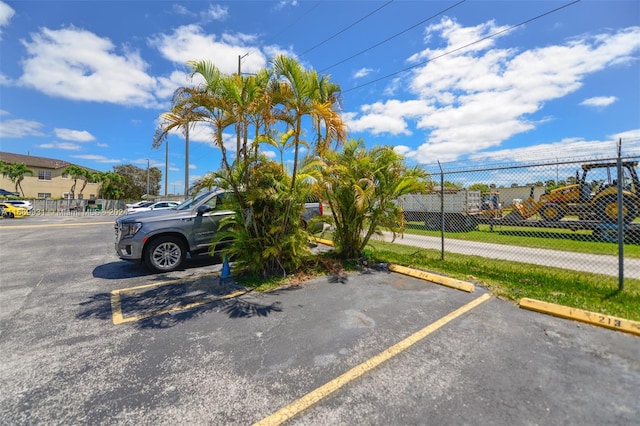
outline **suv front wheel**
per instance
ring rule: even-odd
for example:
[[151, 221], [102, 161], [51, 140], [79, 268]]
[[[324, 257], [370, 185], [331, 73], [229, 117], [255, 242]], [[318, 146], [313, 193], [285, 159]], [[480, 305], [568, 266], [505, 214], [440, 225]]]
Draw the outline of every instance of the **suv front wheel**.
[[144, 255], [144, 262], [150, 269], [156, 272], [169, 272], [178, 269], [184, 262], [186, 258], [186, 251], [181, 240], [172, 236], [159, 237], [151, 242], [145, 250]]

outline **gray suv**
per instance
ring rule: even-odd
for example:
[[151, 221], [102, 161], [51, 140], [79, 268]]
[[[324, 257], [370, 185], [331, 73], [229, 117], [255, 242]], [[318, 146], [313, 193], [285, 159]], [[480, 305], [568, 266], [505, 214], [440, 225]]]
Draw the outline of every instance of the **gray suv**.
[[[222, 219], [234, 214], [227, 206], [225, 201], [230, 194], [224, 190], [216, 189], [186, 200], [173, 209], [140, 212], [119, 217], [115, 223], [115, 250], [120, 259], [131, 261], [143, 261], [148, 268], [156, 272], [168, 272], [180, 268], [184, 262], [187, 254], [196, 255], [208, 252]], [[318, 202], [308, 203], [302, 219], [304, 226], [316, 215], [322, 215], [322, 204]]]

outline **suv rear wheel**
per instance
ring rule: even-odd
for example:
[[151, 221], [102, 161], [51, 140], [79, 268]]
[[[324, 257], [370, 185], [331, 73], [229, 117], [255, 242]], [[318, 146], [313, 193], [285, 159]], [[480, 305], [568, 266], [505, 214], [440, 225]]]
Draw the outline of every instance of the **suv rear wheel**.
[[178, 269], [184, 262], [186, 258], [186, 251], [182, 242], [179, 238], [170, 236], [160, 237], [152, 241], [145, 250], [144, 255], [145, 264], [152, 270], [158, 272], [169, 272]]

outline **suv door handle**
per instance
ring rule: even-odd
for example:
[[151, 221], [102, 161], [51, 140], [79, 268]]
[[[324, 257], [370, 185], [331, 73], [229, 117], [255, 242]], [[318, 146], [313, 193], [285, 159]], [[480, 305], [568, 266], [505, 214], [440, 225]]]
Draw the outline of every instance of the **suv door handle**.
[[180, 220], [185, 221], [190, 221], [193, 219], [191, 218], [183, 218]]

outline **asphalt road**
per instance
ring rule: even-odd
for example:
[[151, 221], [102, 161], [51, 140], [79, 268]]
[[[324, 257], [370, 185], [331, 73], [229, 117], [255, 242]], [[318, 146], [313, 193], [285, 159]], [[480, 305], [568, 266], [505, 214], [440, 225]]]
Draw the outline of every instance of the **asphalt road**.
[[[263, 421], [267, 424], [335, 425], [354, 424], [381, 425], [540, 425], [635, 425], [640, 417], [640, 337], [524, 310], [491, 296], [481, 286], [470, 294], [375, 268], [355, 273], [316, 278], [299, 286], [263, 294], [251, 293], [224, 299], [219, 296], [239, 290], [211, 275], [221, 268], [208, 260], [192, 260], [184, 270], [154, 276], [141, 267], [118, 260], [113, 252], [113, 217], [32, 217], [22, 221], [0, 221], [0, 389], [0, 423], [10, 425], [174, 425], [178, 424], [245, 425]], [[126, 321], [114, 325], [116, 312]]]

